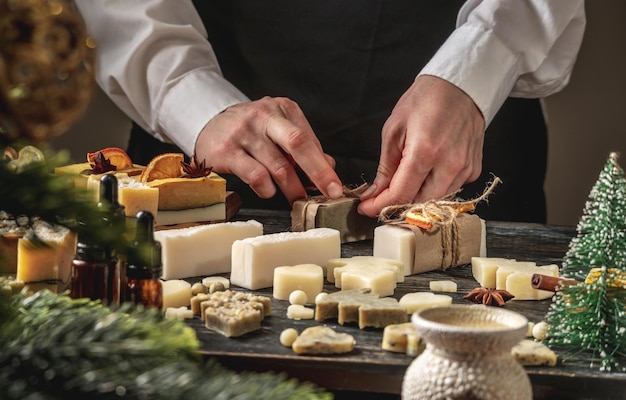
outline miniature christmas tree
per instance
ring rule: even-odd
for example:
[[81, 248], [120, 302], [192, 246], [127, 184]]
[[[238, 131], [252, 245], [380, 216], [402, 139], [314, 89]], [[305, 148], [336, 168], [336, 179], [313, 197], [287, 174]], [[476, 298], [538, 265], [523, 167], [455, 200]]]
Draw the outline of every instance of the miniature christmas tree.
[[568, 251], [563, 260], [563, 275], [574, 279], [583, 280], [592, 268], [605, 266], [616, 268], [626, 268], [626, 180], [623, 170], [618, 163], [618, 153], [613, 152], [609, 156], [606, 164], [590, 193], [581, 218], [577, 227], [577, 236], [571, 241]]
[[626, 180], [622, 169], [617, 162], [618, 153], [611, 153], [607, 162], [590, 194], [581, 219], [577, 227], [577, 236], [573, 238], [563, 261], [563, 275], [581, 281], [579, 284], [561, 287], [557, 292], [546, 319], [550, 327], [548, 344], [562, 346], [569, 353], [591, 352], [591, 367], [598, 367], [602, 371], [626, 371], [626, 271], [624, 267], [626, 260]]

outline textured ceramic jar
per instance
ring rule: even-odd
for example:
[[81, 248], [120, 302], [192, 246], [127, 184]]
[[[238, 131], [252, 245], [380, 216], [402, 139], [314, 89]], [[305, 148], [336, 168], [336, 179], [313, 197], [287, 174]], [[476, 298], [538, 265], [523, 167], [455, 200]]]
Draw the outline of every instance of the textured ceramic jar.
[[532, 399], [532, 388], [528, 377], [524, 369], [511, 355], [511, 348], [526, 336], [528, 321], [521, 314], [500, 308], [477, 305], [453, 305], [422, 310], [412, 315], [412, 322], [426, 345], [425, 351], [412, 362], [405, 373], [402, 390], [403, 400], [426, 399], [476, 399], [487, 400], [504, 399], [508, 400], [521, 399]]

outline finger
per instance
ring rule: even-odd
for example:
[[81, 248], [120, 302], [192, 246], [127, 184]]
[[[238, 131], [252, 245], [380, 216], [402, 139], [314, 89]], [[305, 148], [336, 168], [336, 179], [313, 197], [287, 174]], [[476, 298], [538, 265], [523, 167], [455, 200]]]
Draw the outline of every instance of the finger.
[[340, 180], [321, 149], [321, 146], [310, 128], [304, 130], [294, 124], [288, 120], [277, 116], [273, 116], [268, 121], [266, 128], [266, 133], [276, 144], [287, 152], [311, 180], [314, 185], [326, 196], [332, 198], [337, 198], [342, 196], [343, 192]]

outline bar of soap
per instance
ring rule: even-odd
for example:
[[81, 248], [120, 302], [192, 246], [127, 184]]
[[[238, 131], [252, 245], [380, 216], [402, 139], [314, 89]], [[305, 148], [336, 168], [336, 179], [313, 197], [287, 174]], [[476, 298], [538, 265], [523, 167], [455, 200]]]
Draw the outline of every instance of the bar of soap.
[[158, 226], [163, 226], [189, 223], [200, 222], [224, 221], [226, 218], [226, 207], [225, 203], [218, 203], [207, 206], [179, 210], [160, 210], [156, 215], [155, 224]]
[[337, 318], [339, 325], [355, 322], [362, 328], [369, 327], [383, 328], [388, 325], [407, 322], [407, 314], [405, 308], [401, 306], [396, 299], [388, 297], [382, 298], [375, 294], [371, 293], [369, 289], [361, 289], [357, 290], [344, 290], [332, 293], [316, 299], [315, 320], [322, 321], [332, 318]]
[[444, 306], [452, 304], [452, 296], [440, 294], [435, 294], [431, 292], [414, 292], [403, 295], [399, 301], [399, 304], [406, 309], [407, 314], [412, 314], [422, 309], [440, 306]]
[[280, 300], [288, 300], [291, 293], [297, 290], [302, 290], [308, 299], [314, 299], [323, 289], [324, 280], [322, 267], [315, 264], [301, 264], [293, 266], [280, 266], [275, 268], [273, 274], [273, 297]]
[[[471, 262], [473, 275], [476, 280], [482, 287], [496, 289], [496, 272], [499, 266], [509, 263], [514, 263], [518, 261], [512, 259], [489, 257], [472, 257]], [[535, 265], [535, 263], [530, 263], [527, 265]]]
[[235, 241], [250, 237], [262, 235], [263, 229], [262, 224], [254, 220], [202, 225], [184, 228], [154, 231], [154, 238], [162, 244], [163, 279], [175, 279], [211, 275], [221, 273], [230, 272], [231, 258], [231, 247]]
[[337, 258], [328, 260], [326, 268], [327, 276], [327, 280], [332, 283], [336, 282], [334, 270], [336, 268], [349, 266], [350, 267], [374, 266], [381, 269], [385, 269], [393, 271], [395, 275], [395, 282], [404, 282], [404, 264], [400, 261], [394, 259], [381, 257], [369, 256], [354, 256], [349, 258]]
[[70, 282], [72, 260], [76, 252], [76, 235], [63, 226], [51, 225], [43, 222], [39, 222], [32, 226], [37, 235], [47, 246], [38, 245], [29, 240], [26, 236], [18, 239], [17, 244], [17, 258], [16, 279], [22, 281], [32, 290], [46, 288], [54, 292], [60, 292], [66, 289]]
[[[533, 273], [524, 271], [525, 272], [515, 272], [507, 276], [505, 284], [506, 290], [514, 296], [516, 296], [511, 300], [542, 300], [552, 298], [555, 292], [544, 290], [536, 289], [532, 287], [532, 279]], [[537, 268], [547, 269], [552, 276], [558, 276], [558, 266], [554, 265], [555, 267], [545, 268], [550, 266], [541, 266]], [[544, 271], [540, 274], [548, 275], [548, 272]]]
[[298, 200], [294, 202], [291, 213], [292, 231], [305, 231], [314, 228], [331, 228], [340, 231], [341, 243], [347, 243], [371, 239], [373, 239], [374, 229], [378, 224], [377, 219], [362, 215], [357, 212], [357, 208], [360, 201], [358, 198], [345, 197], [337, 199], [329, 199], [322, 196], [315, 196], [305, 200]]
[[214, 172], [208, 176], [196, 178], [174, 178], [158, 179], [147, 182], [148, 185], [159, 189], [159, 210], [180, 210], [193, 208], [204, 207], [218, 203], [224, 203], [226, 196], [226, 180]]
[[293, 351], [298, 354], [336, 354], [347, 353], [353, 350], [355, 344], [355, 340], [353, 336], [346, 333], [337, 333], [332, 328], [321, 326], [313, 326], [305, 329], [295, 340], [292, 345]]
[[557, 363], [557, 357], [555, 353], [543, 343], [528, 339], [524, 339], [513, 347], [511, 351], [512, 356], [523, 366], [555, 366]]
[[305, 307], [304, 305], [293, 304], [287, 307], [287, 318], [292, 319], [298, 320], [302, 320], [313, 319], [314, 315], [314, 309]]
[[[115, 173], [118, 184], [118, 200], [120, 204], [124, 206], [125, 215], [128, 217], [135, 217], [139, 211], [150, 211], [154, 217], [158, 219], [158, 211], [159, 193], [158, 189], [153, 188], [146, 184], [141, 182], [125, 173]], [[94, 195], [94, 201], [98, 201], [100, 188], [100, 179], [102, 175], [90, 175], [87, 181], [87, 186], [88, 190], [92, 191]]]
[[406, 224], [400, 225], [392, 225], [388, 224], [377, 227], [374, 232], [373, 255], [402, 261], [404, 265], [404, 272], [406, 276], [425, 272], [468, 264], [471, 262], [471, 257], [480, 256], [486, 256], [486, 232], [484, 220], [473, 214], [461, 214], [456, 218], [457, 234], [457, 240], [444, 240], [445, 230], [452, 227], [442, 227], [435, 225], [430, 231]]
[[425, 348], [425, 343], [420, 339], [417, 331], [412, 322], [404, 322], [406, 323], [388, 325], [384, 328], [382, 342], [381, 346], [383, 350], [399, 353], [404, 353], [410, 356], [418, 356]]
[[182, 280], [175, 279], [171, 280], [162, 281], [162, 288], [163, 296], [162, 309], [167, 309], [168, 307], [177, 308], [190, 306], [191, 298], [191, 285], [189, 282]]
[[267, 316], [271, 315], [271, 300], [269, 297], [256, 295], [237, 291], [225, 290], [227, 291], [217, 292], [209, 295], [209, 298], [201, 303], [201, 315], [206, 327], [227, 337], [236, 337], [260, 329], [262, 320]]
[[431, 291], [446, 292], [454, 293], [457, 292], [457, 283], [453, 281], [449, 280], [438, 280], [436, 281], [430, 281], [429, 284], [429, 288]]
[[273, 283], [274, 269], [279, 266], [305, 264], [316, 264], [324, 267], [329, 259], [338, 258], [341, 253], [341, 245], [339, 231], [328, 228], [317, 228], [302, 232], [283, 232], [253, 237], [235, 241], [232, 246], [232, 259], [230, 280], [232, 284], [252, 290], [270, 287]]

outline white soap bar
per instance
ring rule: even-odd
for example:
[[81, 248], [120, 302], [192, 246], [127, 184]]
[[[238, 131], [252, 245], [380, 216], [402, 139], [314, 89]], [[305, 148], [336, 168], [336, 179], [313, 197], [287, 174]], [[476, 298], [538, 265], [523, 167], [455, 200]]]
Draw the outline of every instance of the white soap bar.
[[395, 259], [371, 256], [354, 256], [350, 258], [337, 258], [328, 260], [326, 268], [327, 280], [332, 283], [336, 283], [336, 278], [335, 269], [341, 267], [354, 267], [357, 269], [362, 267], [371, 266], [376, 268], [390, 270], [394, 272], [396, 282], [404, 282], [404, 265], [402, 262]]
[[[404, 275], [407, 276], [422, 272], [427, 272], [434, 269], [432, 268], [424, 269], [424, 266], [416, 266], [416, 236], [411, 230], [398, 226], [387, 224], [375, 227], [374, 233], [373, 248], [373, 255], [379, 257], [394, 259], [402, 262], [404, 267]], [[480, 243], [480, 248], [476, 256], [484, 257], [487, 255], [486, 242], [486, 229], [484, 220], [480, 219], [481, 230]], [[469, 253], [464, 256], [471, 256]], [[421, 256], [418, 253], [417, 257]]]
[[471, 261], [472, 267], [472, 273], [477, 282], [483, 287], [488, 288], [496, 289], [496, 272], [499, 266], [507, 263], [516, 262], [514, 259], [510, 259], [491, 257], [472, 257]]
[[[554, 292], [545, 290], [536, 289], [532, 287], [532, 280], [533, 272], [516, 272], [507, 276], [505, 285], [508, 292], [515, 296], [512, 300], [542, 300], [550, 298], [554, 295]], [[549, 276], [558, 276], [558, 271], [556, 275], [552, 269], [548, 269], [549, 272], [540, 272], [545, 275], [551, 274]]]
[[403, 265], [403, 274], [407, 276], [411, 275], [414, 262], [415, 244], [415, 237], [411, 230], [391, 225], [382, 225], [375, 228], [374, 232], [373, 249], [373, 255], [377, 257], [381, 257], [400, 261]]
[[155, 240], [161, 242], [163, 267], [162, 278], [167, 279], [174, 279], [210, 275], [221, 273], [230, 272], [231, 258], [231, 246], [236, 240], [263, 235], [263, 225], [255, 220], [209, 224], [185, 228], [160, 230], [154, 233]]
[[339, 230], [327, 228], [316, 228], [303, 232], [283, 232], [259, 236], [235, 241], [232, 246], [231, 284], [252, 290], [270, 287], [273, 283], [274, 269], [279, 266], [305, 264], [316, 264], [324, 267], [330, 258], [338, 258], [341, 253], [341, 239]]
[[422, 309], [440, 306], [446, 306], [452, 304], [452, 296], [440, 294], [435, 294], [431, 292], [414, 292], [412, 293], [408, 293], [401, 297], [398, 303], [407, 310], [407, 314], [411, 314]]
[[300, 320], [309, 319], [313, 319], [314, 315], [314, 309], [306, 307], [302, 305], [293, 304], [288, 306], [287, 313], [287, 318], [291, 319]]
[[224, 221], [226, 218], [226, 207], [225, 203], [217, 203], [205, 207], [177, 210], [159, 210], [156, 216], [155, 224], [159, 226], [166, 225], [171, 225], [188, 223], [199, 222]]
[[162, 282], [163, 300], [162, 309], [166, 310], [170, 307], [175, 308], [190, 306], [191, 300], [191, 284], [186, 281], [173, 279], [175, 280], [167, 280]]
[[429, 287], [431, 291], [445, 292], [449, 292], [453, 293], [457, 292], [457, 283], [453, 281], [449, 280], [440, 280], [436, 281], [430, 281], [429, 283]]
[[538, 273], [536, 263], [533, 262], [517, 261], [515, 262], [511, 262], [499, 264], [496, 272], [496, 289], [502, 290], [506, 290], [506, 280], [508, 276], [516, 272], [528, 272], [533, 271]]
[[288, 300], [292, 292], [296, 290], [303, 290], [308, 299], [314, 299], [323, 289], [324, 280], [323, 275], [323, 270], [321, 266], [314, 264], [301, 264], [293, 266], [279, 266], [274, 269], [273, 282], [273, 297], [280, 300]]
[[396, 285], [395, 273], [392, 270], [382, 269], [369, 265], [358, 267], [353, 265], [343, 267], [335, 268], [334, 272], [335, 276], [335, 286], [344, 290], [371, 289], [371, 293], [384, 297], [393, 295]]

